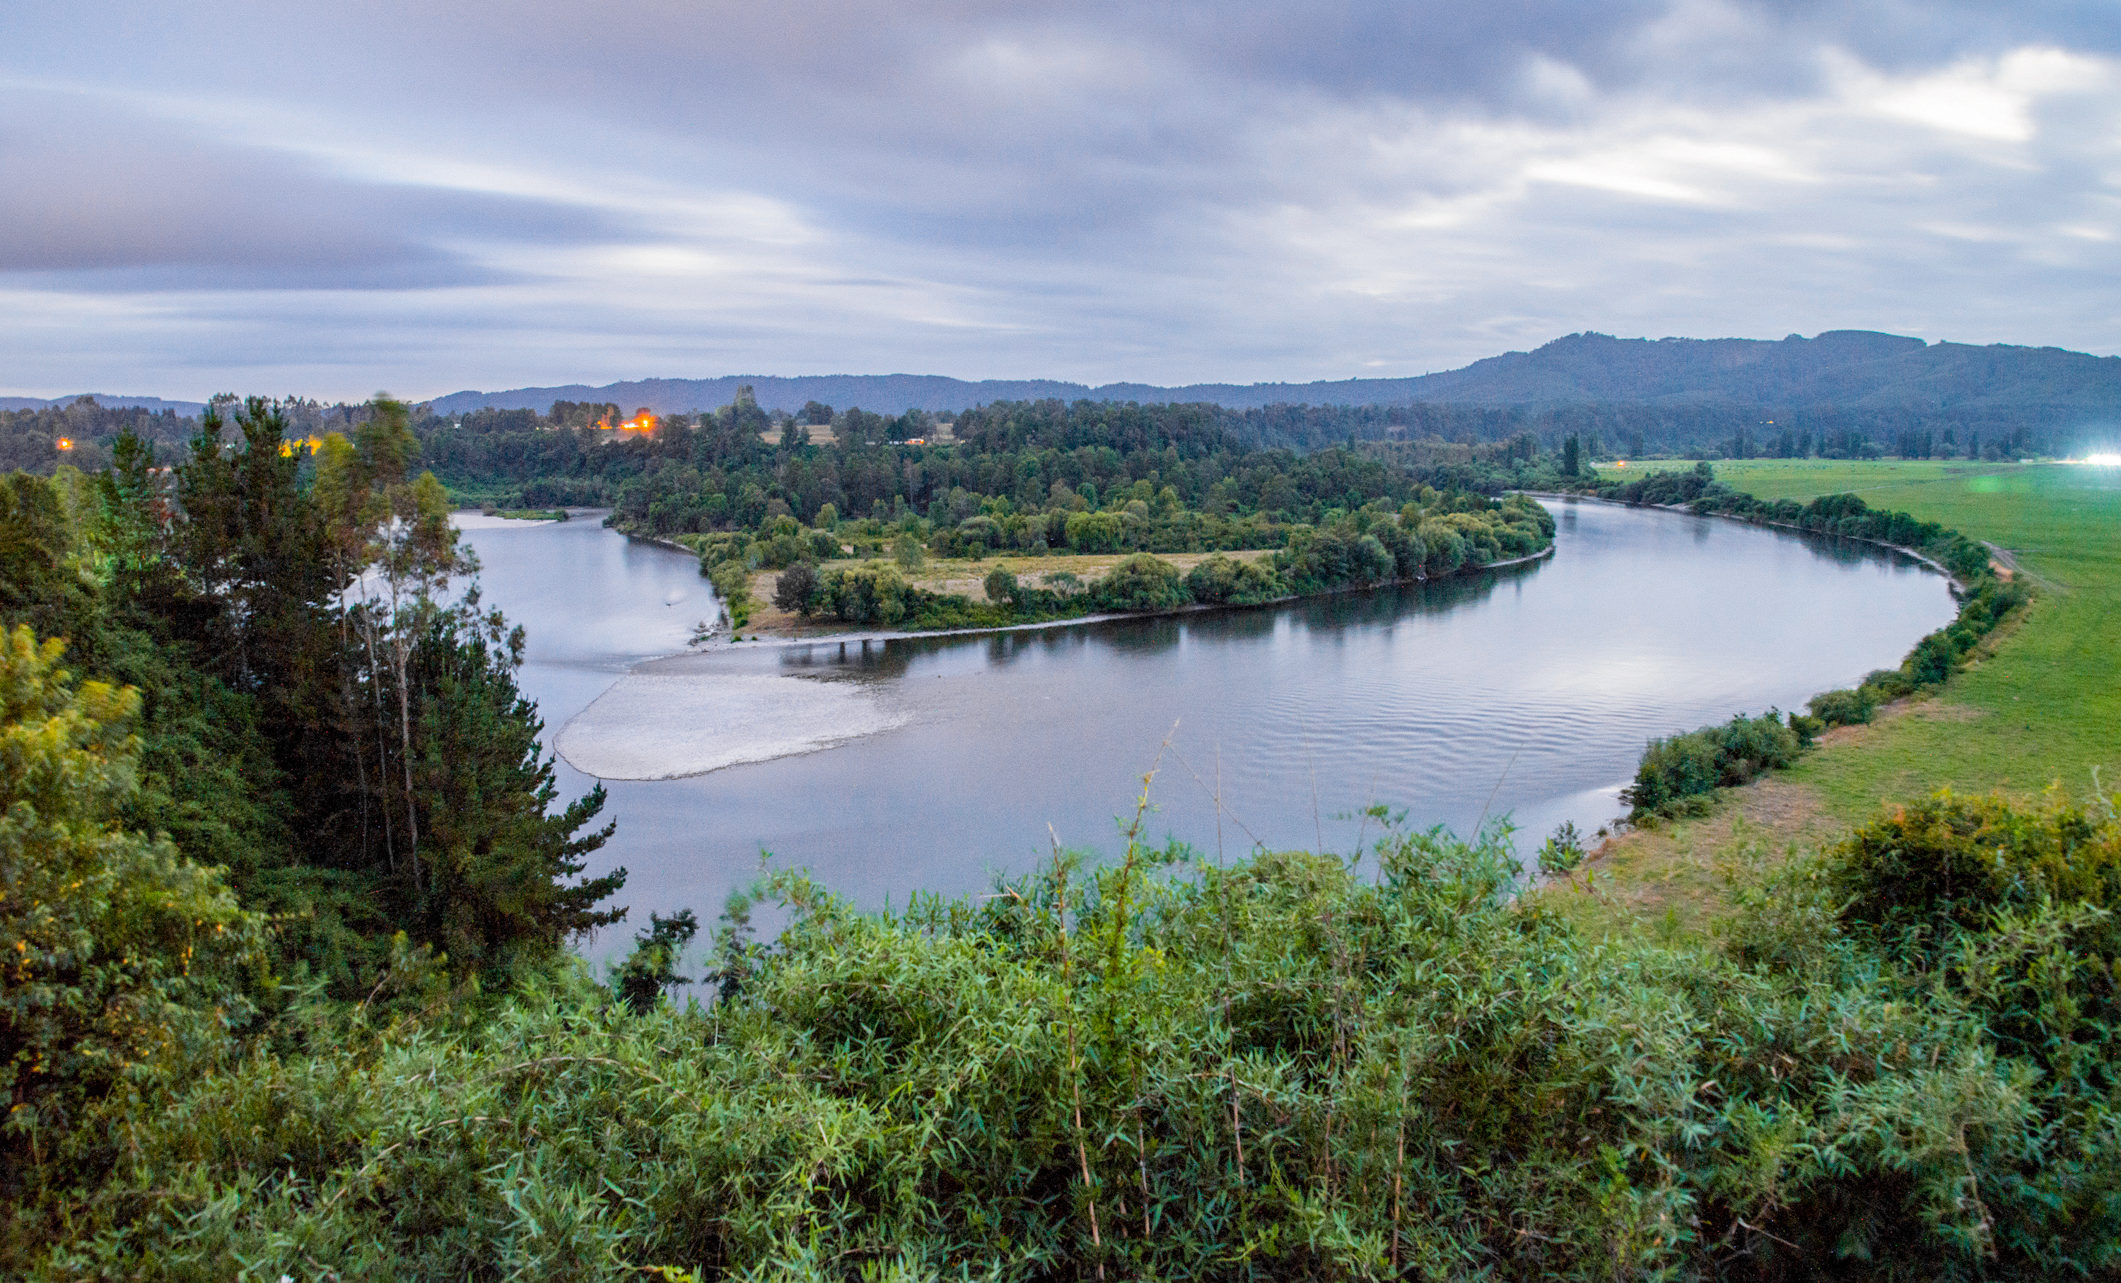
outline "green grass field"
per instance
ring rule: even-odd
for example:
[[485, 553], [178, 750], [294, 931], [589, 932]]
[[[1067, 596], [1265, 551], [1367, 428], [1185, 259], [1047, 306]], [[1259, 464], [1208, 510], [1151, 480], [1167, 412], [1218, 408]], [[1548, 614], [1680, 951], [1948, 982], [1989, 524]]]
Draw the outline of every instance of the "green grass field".
[[1791, 770], [1720, 804], [1715, 814], [1625, 838], [1602, 863], [1611, 877], [1610, 894], [1592, 918], [1660, 918], [1692, 923], [1713, 915], [1732, 870], [1785, 848], [1820, 840], [1889, 806], [1946, 787], [1963, 792], [2033, 795], [2052, 785], [2086, 798], [2100, 779], [2109, 794], [2121, 783], [2121, 470], [2070, 465], [1902, 461], [1753, 460], [1716, 462], [1718, 478], [1757, 497], [1807, 500], [1826, 493], [1855, 492], [1876, 508], [1904, 510], [2008, 550], [2038, 590], [2034, 602], [1985, 646], [1979, 659], [1935, 693], [1854, 734], [1838, 735]]

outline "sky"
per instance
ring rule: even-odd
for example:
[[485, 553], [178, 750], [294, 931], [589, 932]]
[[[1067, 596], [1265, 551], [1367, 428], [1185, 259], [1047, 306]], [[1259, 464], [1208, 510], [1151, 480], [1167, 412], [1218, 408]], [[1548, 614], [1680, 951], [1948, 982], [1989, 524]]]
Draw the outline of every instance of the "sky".
[[0, 8], [0, 393], [54, 396], [87, 390], [200, 399], [219, 391], [352, 398], [648, 377], [897, 372], [1182, 384], [1424, 374], [1573, 332], [1774, 338], [1840, 327], [2121, 353], [2121, 5], [2111, 0], [1426, 0], [1207, 4], [946, 0], [463, 0], [449, 5], [365, 0], [10, 0]]

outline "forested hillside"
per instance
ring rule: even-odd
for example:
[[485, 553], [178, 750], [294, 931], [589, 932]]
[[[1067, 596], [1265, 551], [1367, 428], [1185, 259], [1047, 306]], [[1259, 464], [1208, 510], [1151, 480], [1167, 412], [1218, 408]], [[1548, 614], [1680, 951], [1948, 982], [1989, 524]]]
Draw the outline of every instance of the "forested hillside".
[[805, 403], [856, 404], [894, 415], [913, 409], [944, 414], [998, 401], [1061, 400], [1209, 404], [1237, 411], [1286, 406], [1460, 407], [1540, 412], [1587, 406], [1632, 407], [1637, 417], [1688, 405], [1815, 413], [1834, 411], [1916, 414], [1970, 424], [1969, 411], [2048, 430], [2121, 413], [2121, 359], [2051, 348], [1943, 343], [1865, 331], [1828, 331], [1809, 339], [1622, 339], [1595, 333], [1569, 335], [1535, 349], [1487, 358], [1460, 369], [1414, 377], [1289, 383], [1158, 386], [1131, 382], [1094, 386], [1050, 380], [963, 381], [933, 376], [738, 376], [701, 380], [673, 379], [452, 394], [432, 401], [435, 413], [458, 414], [484, 408], [543, 409], [555, 400], [611, 401], [667, 413], [693, 413], [732, 401], [740, 387], [749, 386], [765, 410], [798, 412]]

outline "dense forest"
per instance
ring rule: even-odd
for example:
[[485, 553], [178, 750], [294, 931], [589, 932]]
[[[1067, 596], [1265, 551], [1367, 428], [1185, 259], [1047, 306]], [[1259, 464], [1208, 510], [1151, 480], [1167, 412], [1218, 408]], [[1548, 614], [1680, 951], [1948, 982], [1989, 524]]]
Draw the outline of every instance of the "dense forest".
[[[1066, 853], [984, 895], [862, 915], [795, 871], [769, 874], [707, 934], [691, 912], [639, 924], [634, 953], [597, 976], [564, 945], [616, 913], [620, 876], [582, 881], [601, 795], [558, 807], [536, 713], [513, 686], [522, 641], [497, 615], [443, 589], [469, 571], [408, 414], [388, 401], [312, 444], [279, 407], [248, 401], [169, 456], [134, 433], [117, 437], [106, 470], [7, 477], [0, 497], [0, 999], [0, 1271], [21, 1278], [1853, 1278], [2110, 1277], [2121, 1268], [2121, 1127], [2116, 1120], [2121, 829], [2110, 808], [1937, 799], [1901, 808], [1752, 884], [1715, 938], [1590, 939], [1544, 907], [1499, 831], [1460, 840], [1379, 808], [1369, 849], [1217, 858], [1143, 842], [1141, 813], [1108, 863]], [[981, 459], [1112, 450], [1174, 490], [1200, 480], [1254, 504], [1242, 467], [1204, 477], [1211, 441], [1071, 423], [996, 424]], [[1290, 492], [1345, 511], [1386, 460], [1338, 448]], [[1847, 504], [1802, 513], [1951, 552], [1950, 538]], [[692, 437], [602, 445], [694, 467]], [[789, 923], [772, 939], [751, 930], [761, 900]], [[1711, 475], [1666, 482], [1723, 504]], [[1448, 466], [1518, 470], [1506, 451]], [[1084, 472], [1102, 502], [1118, 473]]]
[[[1153, 438], [1180, 456], [1168, 480], [1195, 507], [1208, 507], [1213, 480], [1223, 480], [1230, 503], [1250, 475], [1255, 489], [1277, 474], [1304, 490], [1294, 462], [1337, 446], [1362, 457], [1397, 451], [1470, 469], [1437, 482], [1440, 488], [1507, 484], [1491, 468], [1556, 455], [1573, 436], [1586, 458], [1701, 457], [2013, 459], [2083, 449], [2082, 416], [2054, 420], [1976, 405], [1847, 407], [1829, 403], [1765, 409], [1728, 402], [1579, 401], [1536, 407], [1444, 403], [1333, 405], [1282, 403], [1233, 410], [1207, 402], [1034, 401], [989, 403], [946, 415], [920, 409], [890, 415], [811, 402], [793, 411], [767, 410], [743, 388], [718, 411], [658, 414], [609, 402], [556, 401], [544, 409], [413, 410], [412, 425], [429, 465], [455, 498], [512, 507], [617, 505], [630, 482], [649, 502], [688, 485], [695, 495], [722, 494], [723, 508], [666, 509], [664, 525], [756, 524], [745, 487], [758, 485], [761, 505], [777, 498], [807, 522], [824, 501], [846, 516], [869, 516], [879, 499], [892, 508], [901, 497], [921, 516], [952, 486], [1021, 498], [1022, 479], [968, 478], [942, 461], [970, 454], [1036, 454], [1043, 484], [1140, 480], [1131, 465], [1124, 478], [1082, 452], [1086, 439], [1134, 457], [1128, 443]], [[48, 475], [63, 459], [90, 470], [104, 465], [121, 430], [173, 447], [197, 432], [198, 422], [174, 413], [104, 408], [85, 398], [68, 405], [0, 412], [0, 464]], [[289, 399], [278, 404], [293, 436], [353, 431], [368, 407]], [[1135, 459], [1145, 471], [1166, 471], [1165, 459]], [[214, 402], [219, 417], [231, 417], [233, 397]], [[1253, 455], [1239, 476], [1229, 474], [1231, 460]], [[937, 429], [964, 423], [945, 446]], [[673, 467], [680, 473], [663, 483], [644, 480]], [[620, 423], [654, 424], [649, 432], [618, 430]], [[1249, 506], [1280, 507], [1252, 493]], [[1186, 478], [1210, 477], [1195, 493]]]

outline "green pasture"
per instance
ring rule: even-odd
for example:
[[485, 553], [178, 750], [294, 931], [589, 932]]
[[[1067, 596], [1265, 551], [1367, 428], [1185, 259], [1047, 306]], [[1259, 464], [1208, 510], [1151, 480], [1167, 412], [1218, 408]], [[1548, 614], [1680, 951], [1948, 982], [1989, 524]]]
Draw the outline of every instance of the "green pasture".
[[1691, 922], [1713, 913], [1735, 848], [1760, 851], [1811, 841], [1938, 789], [2033, 796], [2054, 785], [2079, 798], [2121, 785], [2121, 470], [2076, 465], [1921, 461], [1748, 460], [1715, 462], [1718, 479], [1762, 498], [1806, 500], [1829, 493], [1854, 492], [1875, 508], [1904, 510], [2005, 549], [2037, 589], [2033, 602], [1984, 646], [1976, 660], [1940, 690], [1848, 740], [1815, 751], [1765, 785], [1772, 797], [1731, 799], [1709, 818], [1685, 821], [1623, 843], [1606, 865], [1629, 916], [1653, 915]]

